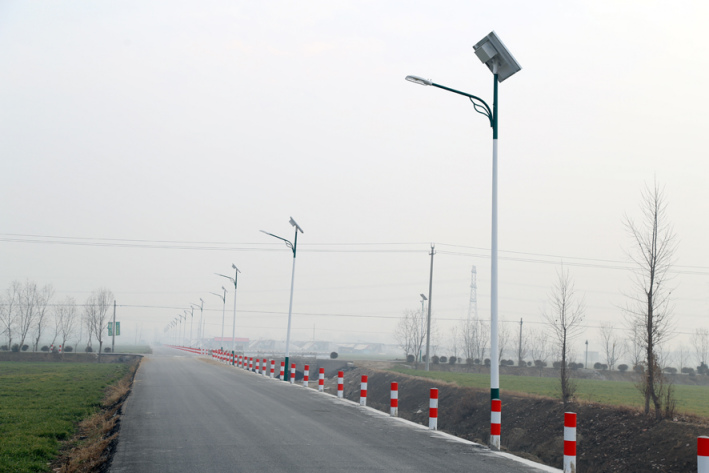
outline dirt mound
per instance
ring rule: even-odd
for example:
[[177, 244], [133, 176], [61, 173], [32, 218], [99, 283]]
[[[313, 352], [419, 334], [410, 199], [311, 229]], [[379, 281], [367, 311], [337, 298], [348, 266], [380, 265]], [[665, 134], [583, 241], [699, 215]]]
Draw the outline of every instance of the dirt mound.
[[[657, 422], [634, 409], [586, 403], [572, 405], [570, 410], [577, 413], [578, 470], [588, 472], [697, 472], [696, 451], [696, 437], [709, 434], [709, 427], [699, 419], [668, 420]], [[388, 413], [390, 402], [390, 382], [399, 382], [399, 416], [424, 425], [428, 425], [429, 389], [436, 386], [439, 390], [439, 429], [471, 441], [488, 444], [490, 417], [490, 391], [459, 387], [451, 384], [389, 372], [359, 368], [345, 373], [344, 396], [351, 400], [359, 402], [361, 374], [369, 375], [367, 405]], [[560, 468], [563, 461], [563, 405], [557, 400], [535, 396], [506, 393], [502, 391], [502, 448], [519, 456]]]

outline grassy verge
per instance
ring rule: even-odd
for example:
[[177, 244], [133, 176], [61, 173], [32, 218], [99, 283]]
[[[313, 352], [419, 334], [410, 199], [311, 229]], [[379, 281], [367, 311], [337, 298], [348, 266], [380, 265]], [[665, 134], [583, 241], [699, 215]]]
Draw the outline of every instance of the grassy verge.
[[[607, 404], [639, 407], [643, 405], [643, 399], [632, 382], [584, 380], [578, 379], [577, 399]], [[559, 397], [559, 379], [552, 378], [501, 375], [500, 380], [501, 392], [510, 391], [552, 397]], [[709, 387], [699, 386], [675, 385], [677, 411], [701, 416], [709, 417]], [[454, 383], [458, 385], [486, 389], [490, 388], [490, 379], [488, 374], [426, 371], [409, 369], [398, 366], [391, 369], [396, 372], [435, 379]]]
[[130, 368], [123, 364], [74, 363], [69, 364], [53, 363], [0, 362], [0, 472], [36, 472], [47, 471], [52, 460], [58, 453], [59, 441], [68, 439], [74, 434], [76, 424], [96, 412], [100, 407], [108, 386], [122, 378]]

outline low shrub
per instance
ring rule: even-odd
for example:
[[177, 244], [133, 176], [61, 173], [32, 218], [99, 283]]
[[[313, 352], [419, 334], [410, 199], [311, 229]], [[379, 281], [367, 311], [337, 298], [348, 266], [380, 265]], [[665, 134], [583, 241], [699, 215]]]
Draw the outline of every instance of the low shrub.
[[447, 363], [448, 360], [446, 356], [442, 356], [438, 358], [440, 363], [445, 363], [443, 364]]
[[622, 364], [618, 366], [618, 370], [622, 372], [626, 372], [628, 369], [629, 368], [628, 365], [624, 364]]
[[448, 361], [451, 365], [455, 364], [458, 360], [459, 361], [455, 356], [451, 356]]
[[474, 360], [474, 364], [478, 364], [477, 365], [481, 364], [481, 360], [477, 358], [475, 359]]
[[677, 373], [677, 369], [673, 367], [665, 367], [663, 371], [670, 374], [675, 374]]
[[111, 352], [111, 348], [109, 347], [105, 347], [104, 350], [105, 353], [109, 353]]
[[466, 364], [469, 365], [475, 364], [475, 360], [471, 358], [466, 358]]
[[484, 361], [484, 365], [488, 367], [491, 365], [491, 360], [488, 358], [487, 357]]
[[698, 366], [696, 370], [698, 374], [702, 375], [709, 375], [709, 368], [703, 361], [702, 363], [701, 361], [700, 366]]
[[435, 356], [432, 356], [431, 360], [433, 363], [434, 364], [439, 364], [440, 359], [437, 355], [433, 355]]
[[597, 370], [601, 370], [602, 368], [602, 364], [600, 362], [596, 362], [593, 366], [593, 368]]
[[331, 352], [330, 355], [330, 359], [337, 359], [339, 355], [338, 354], [337, 352]]
[[64, 347], [63, 351], [66, 352], [71, 352], [73, 351], [73, 347], [71, 346], [68, 346]]
[[94, 352], [93, 351], [93, 348], [91, 346], [87, 346], [85, 349], [85, 352], [90, 353]]
[[0, 351], [8, 351], [9, 349], [7, 345], [4, 345], [0, 346]]
[[532, 362], [530, 361], [528, 361], [527, 364], [528, 367], [531, 367], [532, 366]]
[[23, 350], [21, 351], [27, 351], [29, 349], [29, 345], [25, 345], [27, 344], [23, 345], [21, 349]]
[[20, 350], [19, 344], [13, 344], [11, 348], [11, 351], [14, 352], [19, 352]]
[[415, 356], [410, 354], [406, 356], [406, 361], [410, 363], [413, 363], [415, 360]]

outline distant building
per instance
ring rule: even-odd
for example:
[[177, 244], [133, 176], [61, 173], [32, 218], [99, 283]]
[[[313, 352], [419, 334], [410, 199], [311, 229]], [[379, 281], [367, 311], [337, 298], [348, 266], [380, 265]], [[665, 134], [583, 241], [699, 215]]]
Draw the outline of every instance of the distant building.
[[379, 343], [340, 343], [338, 352], [341, 354], [385, 354], [388, 352], [388, 348], [385, 344]]

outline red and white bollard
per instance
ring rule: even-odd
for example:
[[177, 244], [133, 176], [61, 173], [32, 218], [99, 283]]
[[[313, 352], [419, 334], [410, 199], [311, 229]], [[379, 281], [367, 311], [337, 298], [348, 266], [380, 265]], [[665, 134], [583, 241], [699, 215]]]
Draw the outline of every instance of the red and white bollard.
[[296, 370], [296, 364], [294, 363], [291, 364], [290, 375], [290, 383], [293, 384], [294, 384], [295, 380]]
[[253, 369], [253, 357], [249, 357], [249, 370], [252, 371]]
[[58, 349], [58, 353], [61, 354], [62, 352], [62, 345], [59, 345]]
[[429, 430], [437, 430], [438, 408], [438, 388], [431, 388], [430, 391], [429, 419]]
[[366, 406], [367, 390], [367, 386], [368, 376], [366, 375], [362, 375], [361, 380], [361, 384], [360, 405], [362, 406]]
[[49, 352], [52, 353], [54, 348], [54, 346], [55, 345], [51, 344]]
[[319, 392], [323, 392], [324, 390], [324, 368], [320, 367], [322, 368], [319, 368], [318, 390]]
[[700, 436], [697, 440], [697, 455], [698, 473], [709, 473], [709, 437], [705, 436]]
[[391, 382], [391, 396], [390, 415], [394, 417], [398, 416], [398, 382]]
[[490, 446], [496, 449], [500, 449], [501, 421], [501, 401], [498, 399], [493, 399], [491, 402], [491, 423]]
[[576, 473], [576, 435], [577, 415], [576, 413], [566, 412], [564, 415], [564, 454], [563, 469], [564, 473]]
[[274, 379], [275, 369], [275, 361], [273, 358], [271, 361], [270, 374], [270, 378]]
[[343, 371], [338, 371], [337, 388], [337, 397], [339, 398], [343, 398], [343, 387], [344, 389], [343, 380], [344, 375]]
[[304, 370], [303, 387], [308, 387], [309, 375], [309, 365], [304, 365]]
[[261, 371], [262, 376], [266, 376], [267, 368], [267, 360], [265, 357], [263, 360], [262, 358]]
[[280, 364], [280, 372], [279, 376], [280, 380], [284, 381], [285, 379], [285, 361], [282, 361]]

